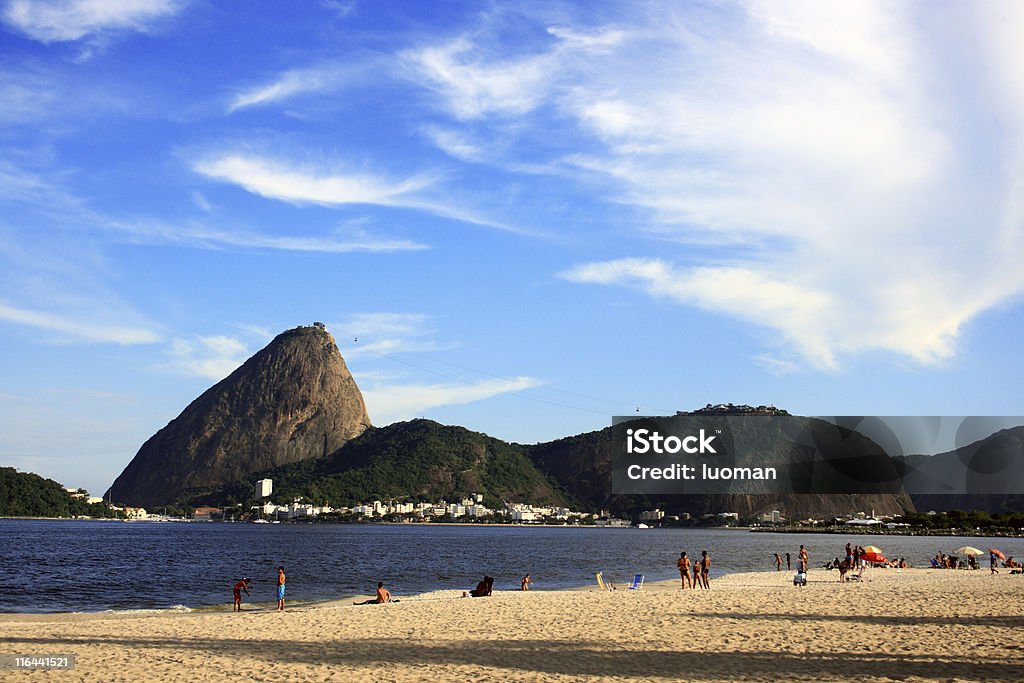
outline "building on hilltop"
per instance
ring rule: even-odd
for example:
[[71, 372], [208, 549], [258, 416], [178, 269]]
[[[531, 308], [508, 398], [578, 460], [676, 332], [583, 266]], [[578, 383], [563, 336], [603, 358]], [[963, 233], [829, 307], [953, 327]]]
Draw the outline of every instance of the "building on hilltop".
[[789, 416], [788, 411], [778, 408], [773, 405], [763, 405], [753, 406], [745, 404], [737, 405], [730, 403], [711, 404], [709, 402], [705, 407], [692, 411], [677, 411], [676, 416], [699, 415], [756, 415]]

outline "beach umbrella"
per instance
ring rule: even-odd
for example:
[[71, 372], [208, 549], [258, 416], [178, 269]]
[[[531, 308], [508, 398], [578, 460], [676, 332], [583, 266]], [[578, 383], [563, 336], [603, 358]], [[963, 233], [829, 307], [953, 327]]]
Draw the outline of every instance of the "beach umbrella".
[[972, 555], [977, 556], [983, 554], [983, 551], [973, 547], [969, 546], [964, 546], [954, 550], [954, 553], [958, 555]]
[[[869, 545], [863, 548], [865, 554], [876, 553], [874, 554], [882, 555], [882, 550], [876, 546]], [[868, 561], [873, 561], [872, 559]], [[864, 557], [864, 554], [861, 556]]]
[[1002, 560], [1006, 559], [1004, 554], [1000, 551], [996, 549], [990, 548], [989, 547], [989, 552], [994, 555], [998, 558]]
[[868, 551], [867, 550], [860, 556], [862, 560], [871, 563], [885, 563], [888, 561], [880, 551]]

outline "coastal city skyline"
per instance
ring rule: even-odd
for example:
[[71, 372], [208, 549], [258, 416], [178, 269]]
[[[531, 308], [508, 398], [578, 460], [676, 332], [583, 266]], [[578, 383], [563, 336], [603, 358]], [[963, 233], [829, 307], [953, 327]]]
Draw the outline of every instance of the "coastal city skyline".
[[318, 2], [296, 10], [273, 2], [231, 8], [182, 0], [6, 0], [0, 8], [0, 463], [101, 494], [147, 439], [281, 331], [321, 320], [334, 336], [377, 426], [421, 416], [525, 444], [608, 427], [615, 415], [666, 414], [724, 402], [775, 405], [799, 415], [1020, 415], [1021, 259], [1024, 249], [1024, 80], [1018, 58], [1024, 7], [1013, 3], [948, 4], [775, 2], [477, 3]]

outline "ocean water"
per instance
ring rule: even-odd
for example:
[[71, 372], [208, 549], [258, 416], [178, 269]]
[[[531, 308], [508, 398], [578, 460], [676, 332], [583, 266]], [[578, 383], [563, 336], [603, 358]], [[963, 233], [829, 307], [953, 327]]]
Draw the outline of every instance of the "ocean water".
[[253, 579], [247, 603], [274, 604], [277, 565], [286, 566], [288, 599], [304, 603], [373, 593], [378, 579], [385, 582], [396, 598], [435, 590], [469, 590], [486, 574], [495, 577], [495, 590], [518, 589], [520, 576], [530, 572], [537, 590], [593, 585], [597, 570], [618, 582], [625, 582], [635, 573], [644, 573], [647, 580], [679, 579], [675, 563], [682, 549], [697, 557], [706, 549], [713, 558], [712, 578], [730, 572], [773, 569], [772, 554], [790, 552], [794, 561], [800, 544], [806, 544], [814, 567], [842, 554], [846, 541], [880, 546], [889, 557], [905, 557], [919, 567], [935, 554], [969, 544], [984, 549], [994, 544], [1009, 555], [1024, 556], [1024, 539], [1004, 539], [756, 533], [716, 529], [623, 529], [501, 526], [176, 523], [42, 520], [0, 520], [0, 612], [39, 612], [168, 609], [196, 609], [230, 604], [232, 584], [246, 575]]

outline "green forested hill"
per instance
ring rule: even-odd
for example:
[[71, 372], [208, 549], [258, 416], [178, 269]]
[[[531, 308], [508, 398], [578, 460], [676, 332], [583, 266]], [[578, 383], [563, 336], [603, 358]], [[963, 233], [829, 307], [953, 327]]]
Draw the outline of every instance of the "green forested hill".
[[17, 517], [68, 517], [81, 516], [104, 517], [113, 516], [104, 503], [89, 504], [83, 499], [77, 498], [68, 493], [62, 485], [55, 481], [43, 478], [36, 474], [19, 472], [13, 468], [0, 466], [0, 516]]
[[[416, 501], [458, 500], [472, 493], [482, 494], [490, 507], [504, 501], [565, 505], [574, 502], [557, 484], [534, 466], [523, 447], [463, 428], [421, 419], [370, 429], [325, 458], [288, 465], [262, 474], [274, 480], [274, 501], [289, 502], [298, 495], [314, 503], [338, 506], [370, 501], [393, 499]], [[245, 481], [216, 492], [193, 497], [191, 501], [226, 503], [251, 501], [253, 493], [252, 482]]]

